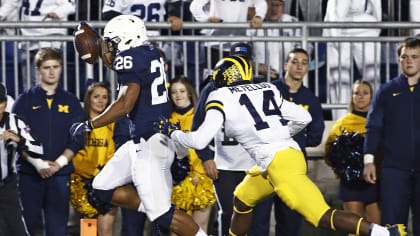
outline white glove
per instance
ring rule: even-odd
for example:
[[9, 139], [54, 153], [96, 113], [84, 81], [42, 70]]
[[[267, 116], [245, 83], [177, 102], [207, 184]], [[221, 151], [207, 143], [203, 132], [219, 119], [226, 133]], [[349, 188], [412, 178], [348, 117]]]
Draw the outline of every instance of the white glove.
[[48, 162], [45, 161], [39, 158], [33, 158], [28, 156], [27, 159], [27, 161], [33, 165], [37, 171], [38, 172], [39, 172], [43, 169], [46, 169], [50, 167], [48, 163]]
[[369, 164], [374, 162], [374, 155], [370, 154], [365, 154], [364, 157], [364, 164]]

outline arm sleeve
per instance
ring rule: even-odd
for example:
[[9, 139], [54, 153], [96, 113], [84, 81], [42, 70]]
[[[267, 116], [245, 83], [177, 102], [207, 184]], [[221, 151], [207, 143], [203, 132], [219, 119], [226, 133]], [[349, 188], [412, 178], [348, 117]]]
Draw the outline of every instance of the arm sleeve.
[[207, 22], [210, 16], [204, 12], [204, 6], [210, 1], [206, 0], [194, 0], [191, 2], [190, 9], [190, 10], [193, 16], [197, 21], [202, 22]]
[[176, 16], [182, 18], [181, 14], [181, 10], [182, 6], [181, 5], [181, 1], [172, 1], [174, 2], [169, 2], [167, 6], [168, 10], [168, 16]]
[[59, 7], [56, 8], [54, 12], [61, 18], [66, 17], [71, 14], [75, 13], [75, 4], [73, 0], [61, 0], [59, 4]]
[[[201, 90], [199, 98], [195, 107], [193, 123], [192, 124], [191, 131], [194, 131], [198, 129], [198, 128], [203, 122], [206, 114], [205, 109], [205, 103], [207, 98], [209, 94], [212, 90], [211, 84], [208, 84]], [[196, 152], [201, 160], [204, 162], [205, 161], [214, 159], [215, 152], [214, 151], [214, 144], [213, 139], [210, 144], [206, 147], [205, 148], [200, 150], [196, 148]]]
[[174, 131], [171, 135], [171, 138], [175, 141], [186, 147], [197, 149], [201, 150], [205, 148], [213, 139], [217, 132], [222, 126], [224, 121], [223, 113], [215, 109], [211, 109], [206, 112], [206, 116], [204, 121], [196, 131], [185, 133], [179, 130]]
[[377, 91], [372, 101], [367, 117], [366, 129], [366, 133], [364, 143], [364, 154], [375, 154], [378, 148], [381, 139], [384, 113], [382, 97], [381, 96], [381, 90]]
[[298, 133], [303, 129], [310, 123], [312, 119], [310, 113], [300, 106], [288, 101], [283, 99], [280, 108], [281, 111], [284, 119], [289, 120], [288, 125], [290, 133], [292, 136]]
[[21, 151], [25, 151], [27, 152], [29, 156], [36, 158], [40, 158], [43, 153], [43, 148], [42, 144], [38, 141], [35, 140], [30, 133], [28, 127], [24, 122], [24, 121], [14, 116], [16, 120], [17, 128], [17, 133], [20, 137], [20, 141], [18, 144], [18, 150]]
[[265, 18], [267, 11], [267, 2], [264, 0], [255, 0], [255, 14], [256, 16], [260, 16], [263, 20]]
[[1, 5], [0, 8], [0, 19], [4, 18], [5, 17], [11, 12], [13, 12], [13, 11], [21, 6], [21, 0], [3, 0]]

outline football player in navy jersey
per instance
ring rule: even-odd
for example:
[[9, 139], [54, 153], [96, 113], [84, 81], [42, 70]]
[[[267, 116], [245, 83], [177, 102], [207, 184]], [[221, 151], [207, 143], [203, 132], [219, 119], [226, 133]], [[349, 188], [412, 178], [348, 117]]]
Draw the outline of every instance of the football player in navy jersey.
[[[164, 68], [164, 61], [159, 50], [148, 42], [145, 25], [138, 17], [130, 15], [120, 15], [109, 21], [104, 28], [103, 47], [103, 53], [107, 54], [103, 59], [105, 63], [118, 73], [118, 81], [120, 85], [118, 98], [101, 115], [82, 123], [74, 124], [71, 131], [75, 138], [92, 129], [104, 126], [126, 115], [130, 121], [130, 132], [131, 140], [122, 145], [116, 152], [114, 156], [95, 178], [92, 185], [95, 191], [95, 197], [91, 198], [91, 202], [96, 206], [101, 206], [105, 203], [111, 203], [117, 206], [138, 210], [146, 213], [149, 219], [163, 228], [171, 230], [178, 235], [207, 235], [189, 215], [171, 205], [172, 183], [170, 168], [175, 156], [175, 147], [173, 141], [155, 131], [153, 123], [159, 120], [159, 116], [169, 117], [171, 110], [171, 106], [168, 98]], [[135, 190], [127, 183], [134, 182]]]

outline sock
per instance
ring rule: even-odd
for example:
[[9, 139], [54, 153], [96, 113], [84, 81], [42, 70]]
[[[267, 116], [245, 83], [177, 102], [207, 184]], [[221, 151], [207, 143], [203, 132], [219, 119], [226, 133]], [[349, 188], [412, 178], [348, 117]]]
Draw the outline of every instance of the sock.
[[371, 225], [370, 236], [389, 236], [389, 232], [387, 228], [386, 227], [375, 224], [373, 224]]
[[196, 234], [196, 236], [207, 236], [207, 232], [206, 234], [203, 229], [199, 228], [199, 230]]

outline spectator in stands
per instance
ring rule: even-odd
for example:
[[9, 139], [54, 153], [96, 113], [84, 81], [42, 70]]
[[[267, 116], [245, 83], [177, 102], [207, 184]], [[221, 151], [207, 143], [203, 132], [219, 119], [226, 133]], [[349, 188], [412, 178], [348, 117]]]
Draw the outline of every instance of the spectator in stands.
[[[0, 4], [0, 21], [17, 21], [19, 20], [19, 16], [20, 0], [3, 0]], [[0, 34], [14, 35], [16, 34], [15, 29], [11, 29], [3, 28], [1, 29], [0, 30]]]
[[[362, 42], [346, 43], [330, 42], [327, 46], [327, 78], [329, 90], [329, 102], [335, 104], [348, 104], [351, 92], [351, 85], [354, 78], [362, 77], [369, 81], [376, 88], [380, 82], [379, 66], [380, 62], [380, 44], [373, 42]], [[329, 0], [327, 7], [324, 22], [380, 22], [382, 18], [381, 0]], [[378, 37], [381, 29], [371, 28], [330, 28], [323, 31], [323, 35], [327, 37]], [[341, 117], [347, 112], [345, 109], [335, 109], [332, 114], [334, 119]], [[352, 70], [355, 65], [356, 70]]]
[[[20, 77], [14, 73], [14, 66], [13, 62], [14, 56], [14, 41], [5, 41], [5, 46], [3, 49], [3, 44], [0, 45], [0, 53], [5, 50], [6, 60], [6, 78], [1, 78], [1, 81], [6, 81], [5, 85], [9, 95], [10, 94], [15, 97], [22, 91], [23, 87], [21, 82], [17, 85], [15, 85], [15, 76]], [[19, 21], [19, 9], [21, 4], [19, 0], [4, 0], [0, 2], [0, 21]], [[0, 35], [16, 35], [16, 28], [0, 28]], [[0, 75], [2, 75], [1, 70]], [[15, 87], [18, 86], [18, 88]]]
[[[410, 0], [409, 3], [409, 10], [410, 8], [409, 17], [410, 21], [415, 22], [420, 22], [420, 16], [418, 13], [418, 9], [420, 9], [420, 0]], [[411, 34], [412, 36], [420, 34], [420, 26], [419, 28], [413, 29], [412, 28]]]
[[[312, 115], [312, 121], [300, 132], [293, 136], [293, 139], [297, 142], [306, 159], [306, 147], [314, 147], [321, 144], [323, 132], [325, 127], [322, 108], [319, 100], [308, 88], [303, 85], [303, 80], [309, 70], [309, 55], [307, 51], [301, 48], [295, 48], [288, 52], [284, 66], [285, 74], [283, 78], [274, 81], [271, 83], [275, 84], [282, 94], [284, 99], [295, 103], [305, 108]], [[300, 228], [303, 218], [299, 213], [290, 209], [278, 196], [273, 196], [276, 223], [275, 230], [277, 236], [298, 236]]]
[[[247, 16], [249, 7], [255, 7], [255, 14], [250, 21], [250, 28], [260, 28], [261, 26], [267, 11], [267, 4], [265, 0], [261, 0], [227, 1], [199, 0], [192, 0], [190, 7], [191, 13], [198, 22], [203, 22], [220, 23], [224, 22], [228, 23], [235, 22], [247, 22]], [[229, 54], [229, 50], [231, 46], [229, 43], [217, 42], [208, 42], [205, 47], [211, 47], [211, 61], [206, 62], [209, 68], [213, 68], [219, 59]], [[204, 29], [202, 33], [209, 36], [224, 36], [228, 37], [235, 36], [244, 36], [247, 34], [246, 29], [222, 29]], [[223, 55], [220, 55], [219, 48], [220, 43], [222, 43], [223, 50]], [[204, 10], [207, 4], [210, 4], [210, 8], [208, 12]]]
[[[38, 1], [32, 0], [30, 1], [22, 1], [21, 16], [21, 21], [34, 21], [57, 22], [67, 21], [70, 14], [75, 13], [75, 5], [73, 0], [48, 0]], [[35, 67], [36, 67], [33, 62], [33, 58], [39, 49], [46, 48], [50, 48], [61, 49], [63, 42], [57, 41], [25, 41], [20, 44], [22, 51], [22, 57], [21, 64], [23, 76], [24, 89], [28, 89], [35, 85], [36, 81], [35, 74], [36, 76]], [[66, 35], [68, 30], [65, 28], [52, 28], [46, 27], [42, 28], [24, 27], [20, 29], [22, 35], [29, 38], [33, 36], [43, 36]]]
[[[145, 22], [164, 22], [166, 15], [166, 10], [165, 4], [168, 4], [168, 11], [167, 22], [172, 24], [172, 31], [179, 31], [182, 27], [183, 22], [179, 14], [179, 9], [176, 4], [179, 0], [172, 1], [166, 0], [147, 1], [147, 2], [136, 0], [124, 1], [106, 0], [102, 9], [102, 19], [107, 21], [111, 19], [116, 16], [123, 14], [134, 15], [140, 18]], [[160, 35], [160, 32], [155, 30], [148, 30], [148, 36], [156, 36]]]
[[[216, 198], [212, 179], [207, 176], [200, 159], [194, 149], [189, 149], [187, 157], [184, 157], [190, 168], [188, 175], [177, 175], [176, 172], [172, 172], [172, 176], [174, 180], [174, 185], [172, 195], [172, 201], [176, 207], [186, 211], [203, 230], [207, 233], [209, 220], [212, 207], [216, 201]], [[194, 111], [197, 100], [197, 95], [192, 85], [186, 77], [177, 77], [172, 80], [169, 89], [169, 93], [173, 106], [173, 110], [170, 117], [170, 121], [173, 123], [179, 123], [182, 130], [190, 130], [193, 118]], [[184, 176], [184, 179], [179, 179]]]
[[[270, 74], [269, 79], [274, 80], [283, 75], [284, 58], [286, 58], [286, 54], [294, 48], [299, 46], [299, 42], [254, 42], [255, 52], [255, 63], [257, 64], [258, 74], [267, 76], [268, 71]], [[284, 13], [284, 0], [267, 0], [268, 7], [265, 22], [275, 23], [284, 22], [297, 22], [299, 19]], [[255, 32], [257, 36], [273, 37], [280, 36], [290, 36], [295, 37], [301, 35], [300, 29], [292, 28], [270, 28], [268, 29], [259, 29]]]
[[404, 223], [407, 227], [409, 211], [411, 209], [412, 216], [413, 235], [420, 235], [420, 200], [419, 196], [420, 190], [420, 143], [419, 128], [420, 112], [419, 108], [420, 94], [419, 82], [420, 76], [420, 39], [410, 37], [401, 42], [398, 51], [399, 62], [402, 73], [381, 86], [375, 94], [367, 116], [367, 122], [366, 127], [367, 131], [364, 144], [364, 178], [368, 183], [377, 183], [376, 167], [373, 162], [378, 157], [374, 155], [380, 144], [383, 144], [383, 163], [381, 169], [380, 196], [381, 216], [381, 224]]
[[[342, 201], [343, 209], [354, 213], [362, 217], [366, 217], [367, 220], [374, 223], [380, 224], [380, 209], [378, 204], [379, 196], [379, 183], [370, 184], [361, 179], [363, 172], [363, 142], [366, 131], [366, 118], [373, 94], [373, 90], [372, 86], [369, 82], [362, 80], [356, 80], [352, 86], [352, 97], [349, 106], [349, 112], [334, 123], [326, 142], [325, 151], [327, 164], [332, 166], [340, 180], [338, 194], [338, 199]], [[349, 167], [349, 172], [342, 171]]]
[[[309, 22], [322, 22], [324, 18], [326, 5], [328, 0], [313, 0], [309, 1], [303, 0], [289, 0], [285, 2], [285, 11], [286, 13], [295, 17], [300, 21]], [[323, 32], [319, 29], [310, 29], [310, 36], [321, 36]]]
[[22, 93], [15, 101], [12, 111], [23, 118], [30, 128], [33, 135], [43, 144], [44, 152], [40, 161], [34, 162], [19, 158], [17, 162], [19, 176], [18, 181], [23, 210], [23, 215], [31, 236], [36, 234], [41, 219], [44, 225], [44, 235], [49, 236], [66, 235], [69, 212], [69, 206], [70, 190], [68, 184], [70, 180], [70, 175], [74, 170], [71, 160], [71, 150], [75, 150], [69, 139], [68, 131], [73, 123], [83, 120], [84, 116], [83, 110], [77, 97], [58, 86], [62, 70], [62, 59], [61, 54], [58, 50], [51, 48], [39, 49], [34, 59], [37, 72], [40, 79], [39, 84]]
[[15, 160], [17, 151], [21, 155], [25, 155], [28, 160], [30, 159], [36, 162], [38, 161], [43, 162], [38, 158], [43, 154], [43, 149], [41, 143], [36, 141], [31, 135], [30, 131], [24, 121], [14, 114], [8, 112], [6, 108], [7, 106], [8, 100], [5, 87], [0, 83], [0, 129], [1, 127], [0, 142], [1, 146], [0, 153], [0, 189], [1, 193], [0, 198], [0, 235], [15, 235], [24, 236], [28, 234], [22, 215], [22, 208], [19, 199], [19, 193], [17, 184], [16, 165]]

